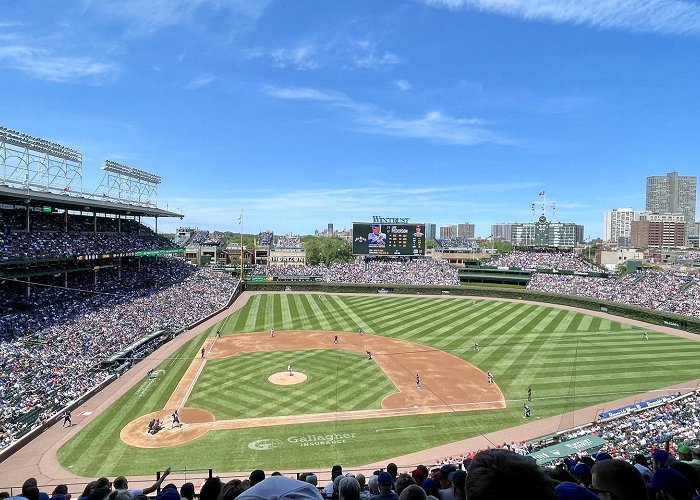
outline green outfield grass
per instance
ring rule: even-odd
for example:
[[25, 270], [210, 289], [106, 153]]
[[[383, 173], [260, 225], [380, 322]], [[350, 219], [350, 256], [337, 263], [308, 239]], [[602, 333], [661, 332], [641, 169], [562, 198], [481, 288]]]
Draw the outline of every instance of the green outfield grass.
[[[208, 361], [193, 390], [186, 406], [207, 409], [219, 420], [227, 419], [314, 413], [380, 408], [383, 397], [397, 389], [380, 368], [364, 355], [339, 349], [331, 350], [281, 351], [244, 353], [228, 358]], [[293, 370], [306, 374], [308, 378], [303, 384], [287, 386], [273, 385], [268, 382], [268, 375], [286, 370], [287, 363], [293, 363]], [[227, 394], [227, 398], [221, 398], [220, 394]]]
[[[355, 332], [361, 327], [365, 332], [404, 339], [440, 348], [493, 373], [508, 402], [505, 409], [354, 421], [346, 421], [210, 432], [195, 441], [175, 447], [156, 450], [135, 449], [120, 443], [119, 430], [134, 417], [162, 408], [185, 369], [210, 330], [183, 347], [176, 355], [181, 359], [164, 361], [156, 384], [140, 383], [59, 450], [58, 459], [69, 470], [90, 477], [121, 474], [149, 474], [168, 465], [178, 469], [213, 468], [217, 471], [328, 468], [331, 464], [359, 465], [512, 426], [522, 423], [521, 410], [528, 384], [533, 387], [533, 418], [555, 415], [605, 402], [699, 377], [700, 343], [650, 331], [645, 341], [642, 329], [582, 314], [531, 304], [439, 298], [271, 294], [253, 296], [248, 304], [221, 323], [224, 336], [253, 331], [314, 329]], [[266, 407], [259, 415], [304, 412], [291, 391], [269, 394], [243, 390], [238, 376], [247, 373], [253, 378], [268, 377], [270, 368], [252, 361], [280, 353], [250, 353], [239, 358], [246, 370], [228, 370], [227, 363], [237, 363], [234, 358], [209, 362], [198, 385], [187, 405], [206, 407], [219, 418], [232, 418]], [[383, 392], [374, 393], [373, 386], [355, 380], [331, 374], [319, 388], [331, 406], [342, 400], [329, 386], [346, 390], [361, 386], [367, 396], [364, 407], [372, 407]], [[471, 348], [477, 340], [483, 349], [477, 353]], [[306, 412], [319, 412], [315, 401]]]

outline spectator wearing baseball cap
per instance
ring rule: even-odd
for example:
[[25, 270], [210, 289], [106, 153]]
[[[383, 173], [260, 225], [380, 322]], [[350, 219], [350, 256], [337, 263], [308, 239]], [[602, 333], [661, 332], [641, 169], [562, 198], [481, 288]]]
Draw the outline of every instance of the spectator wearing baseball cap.
[[440, 488], [438, 491], [438, 496], [440, 500], [454, 500], [454, 494], [452, 488], [452, 483], [450, 479], [450, 474], [457, 470], [457, 466], [453, 464], [446, 464], [441, 467], [439, 472], [439, 476]]
[[654, 474], [650, 468], [646, 458], [644, 455], [638, 453], [634, 455], [634, 466], [642, 475], [644, 479], [647, 483], [651, 480]]
[[653, 492], [662, 492], [666, 495], [662, 498], [669, 498], [669, 496], [674, 500], [691, 500], [693, 493], [693, 489], [691, 484], [685, 476], [676, 470], [667, 467], [656, 472], [653, 479], [649, 484], [649, 489]]
[[299, 500], [320, 500], [323, 498], [316, 487], [309, 483], [290, 478], [283, 476], [272, 476], [251, 487], [239, 495], [237, 498], [243, 500], [268, 500], [272, 498], [276, 498], [280, 500], [288, 499]]
[[573, 482], [565, 481], [556, 486], [555, 490], [558, 500], [599, 500], [600, 497], [592, 491], [581, 485]]
[[393, 480], [392, 475], [385, 471], [382, 471], [378, 476], [379, 494], [371, 496], [369, 500], [398, 500], [398, 496], [392, 489]]
[[606, 494], [611, 498], [618, 500], [642, 500], [647, 498], [646, 484], [640, 472], [631, 464], [623, 460], [616, 460], [605, 460], [596, 462], [592, 469], [592, 490], [597, 492], [601, 498], [606, 498]]
[[450, 473], [449, 479], [452, 484], [454, 500], [466, 500], [465, 484], [467, 473], [462, 470], [456, 470]]
[[690, 462], [692, 459], [692, 455], [691, 448], [686, 444], [684, 443], [677, 447], [678, 460], [685, 462]]

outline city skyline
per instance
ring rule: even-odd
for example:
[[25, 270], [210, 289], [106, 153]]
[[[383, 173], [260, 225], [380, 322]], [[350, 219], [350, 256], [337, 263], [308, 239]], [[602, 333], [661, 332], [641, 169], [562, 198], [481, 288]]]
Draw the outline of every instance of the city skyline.
[[634, 5], [600, 0], [505, 4], [492, 0], [411, 0], [383, 3], [360, 0], [351, 3], [212, 0], [189, 2], [87, 0], [50, 5], [37, 0], [8, 4], [0, 15], [0, 57], [6, 101], [0, 125], [71, 147], [83, 153], [83, 187], [96, 190], [106, 158], [162, 176], [157, 205], [184, 213], [186, 219], [159, 220], [159, 230], [172, 233], [180, 225], [238, 232], [241, 209], [245, 234], [271, 229], [278, 233], [312, 234], [332, 223], [338, 229], [380, 215], [442, 226], [467, 221], [475, 225], [476, 236], [489, 236], [492, 224], [531, 221], [540, 191], [557, 204], [556, 215], [549, 220], [584, 224], [586, 237], [603, 237], [603, 213], [619, 207], [645, 208], [645, 178], [675, 171], [684, 176], [697, 176], [698, 99], [696, 54], [700, 48], [700, 6], [678, 0], [645, 0]]

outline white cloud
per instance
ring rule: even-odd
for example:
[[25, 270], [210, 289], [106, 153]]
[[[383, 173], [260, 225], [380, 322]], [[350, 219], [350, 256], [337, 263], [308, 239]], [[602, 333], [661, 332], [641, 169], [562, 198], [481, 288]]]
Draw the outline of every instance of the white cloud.
[[368, 40], [363, 40], [355, 43], [355, 53], [352, 58], [354, 67], [365, 69], [382, 69], [386, 67], [393, 66], [400, 62], [399, 57], [395, 54], [387, 51], [383, 51], [377, 48], [375, 43]]
[[[232, 211], [238, 214], [238, 207], [244, 207], [243, 232], [251, 233], [270, 228], [280, 233], [290, 231], [306, 234], [311, 233], [317, 223], [319, 228], [325, 224], [316, 217], [310, 218], [309, 214], [321, 214], [325, 221], [336, 221], [340, 224], [350, 226], [352, 221], [378, 214], [401, 214], [423, 222], [427, 221], [440, 223], [453, 219], [456, 205], [466, 213], [491, 215], [496, 211], [503, 209], [503, 197], [491, 196], [489, 202], [469, 202], [477, 194], [509, 194], [504, 198], [516, 198], [524, 190], [534, 190], [536, 182], [435, 186], [400, 186], [369, 181], [365, 186], [339, 189], [329, 188], [250, 190], [233, 193], [217, 193], [218, 204], [211, 204], [211, 198], [171, 198], [167, 200], [170, 208], [181, 207], [186, 217], [184, 221], [171, 221], [173, 225], [191, 225], [211, 229], [230, 229], [237, 230], [238, 226], [231, 216]], [[159, 206], [165, 207], [164, 200], [159, 202]], [[169, 223], [163, 220], [159, 225]], [[281, 205], [285, 211], [280, 212]]]
[[187, 83], [186, 88], [190, 90], [194, 90], [199, 89], [208, 85], [216, 80], [216, 76], [209, 74], [204, 73], [198, 76]]
[[7, 67], [28, 73], [38, 78], [56, 82], [80, 82], [99, 83], [116, 75], [119, 71], [119, 67], [113, 63], [98, 62], [89, 57], [71, 56], [59, 56], [45, 49], [40, 49], [24, 45], [10, 45], [0, 47], [0, 63]]
[[454, 10], [471, 9], [495, 13], [526, 20], [546, 20], [558, 23], [570, 23], [608, 29], [624, 29], [628, 31], [667, 34], [700, 34], [700, 4], [685, 0], [423, 0], [424, 4]]
[[313, 44], [309, 42], [303, 42], [292, 48], [279, 48], [272, 51], [270, 55], [276, 66], [282, 68], [291, 67], [298, 70], [308, 70], [315, 69], [320, 65], [316, 58], [317, 54], [317, 47]]
[[411, 83], [405, 80], [401, 79], [395, 82], [398, 89], [402, 91], [406, 91], [409, 90], [413, 87]]
[[129, 31], [137, 35], [146, 35], [166, 27], [192, 23], [196, 21], [198, 12], [205, 9], [211, 11], [230, 15], [232, 20], [243, 21], [257, 21], [264, 11], [270, 0], [121, 0], [117, 2], [110, 0], [92, 0], [85, 6], [85, 10], [91, 9], [109, 18], [126, 20], [129, 24]]
[[456, 118], [437, 111], [430, 111], [418, 118], [407, 118], [397, 117], [393, 113], [382, 110], [371, 104], [357, 102], [343, 93], [303, 87], [282, 88], [268, 86], [263, 89], [268, 96], [281, 99], [304, 100], [319, 102], [349, 111], [353, 126], [361, 132], [406, 138], [426, 140], [438, 143], [460, 145], [473, 145], [485, 143], [493, 143], [514, 145], [515, 141], [486, 128], [487, 122], [481, 119], [469, 118]]

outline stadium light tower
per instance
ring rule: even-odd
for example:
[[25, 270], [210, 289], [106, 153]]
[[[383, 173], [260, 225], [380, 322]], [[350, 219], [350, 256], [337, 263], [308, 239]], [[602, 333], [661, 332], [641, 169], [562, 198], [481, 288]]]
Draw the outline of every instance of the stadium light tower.
[[0, 184], [29, 190], [35, 188], [44, 191], [67, 195], [74, 192], [82, 193], [82, 154], [73, 149], [38, 137], [31, 136], [5, 127], [0, 126]]
[[157, 195], [157, 185], [161, 183], [161, 178], [157, 175], [106, 159], [102, 168], [105, 172], [103, 179], [98, 188], [97, 195], [101, 190], [104, 197], [120, 201], [133, 202], [143, 205], [155, 205], [153, 201]]

